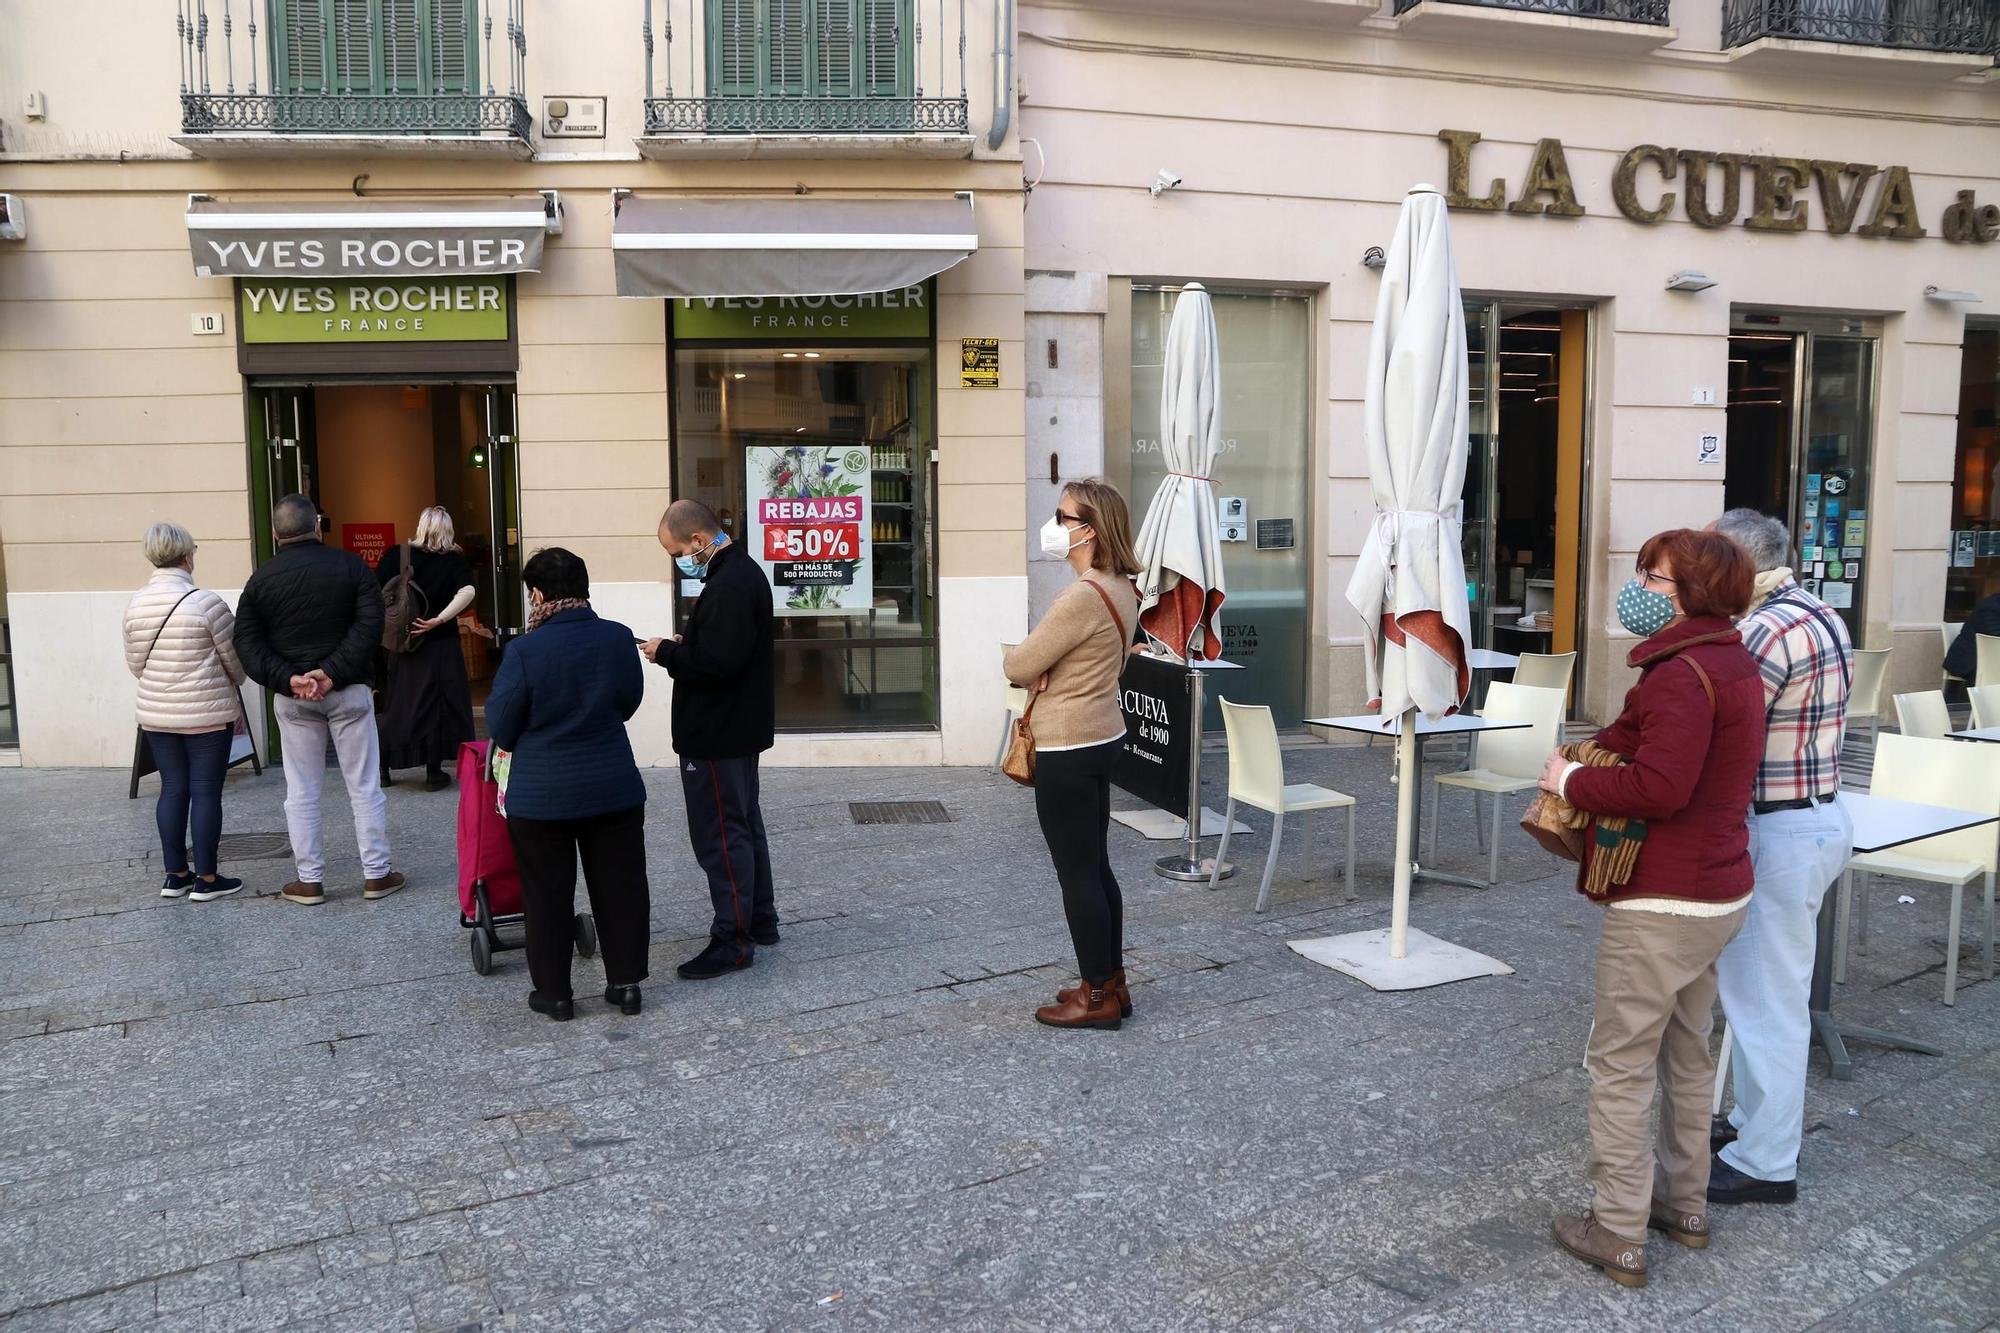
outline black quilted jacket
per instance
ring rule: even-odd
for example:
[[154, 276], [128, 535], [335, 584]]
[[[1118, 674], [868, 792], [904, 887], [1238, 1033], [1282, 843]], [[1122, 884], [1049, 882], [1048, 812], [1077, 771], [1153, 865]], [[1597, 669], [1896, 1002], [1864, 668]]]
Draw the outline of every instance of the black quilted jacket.
[[381, 641], [384, 614], [382, 598], [374, 574], [359, 556], [310, 539], [285, 546], [252, 573], [242, 592], [237, 612], [234, 646], [249, 677], [280, 694], [290, 694], [289, 679], [317, 668], [325, 670], [336, 689], [372, 680], [373, 653]]

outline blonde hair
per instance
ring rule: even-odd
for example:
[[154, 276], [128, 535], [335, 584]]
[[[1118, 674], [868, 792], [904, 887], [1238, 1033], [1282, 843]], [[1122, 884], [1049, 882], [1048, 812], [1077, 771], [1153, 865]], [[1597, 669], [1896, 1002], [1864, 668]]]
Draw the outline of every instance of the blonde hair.
[[429, 551], [441, 553], [455, 549], [455, 532], [452, 518], [445, 508], [434, 505], [424, 510], [420, 515], [412, 541], [412, 545]]
[[142, 539], [143, 550], [150, 563], [157, 568], [168, 568], [179, 564], [193, 554], [196, 544], [190, 533], [179, 525], [165, 521], [152, 524]]
[[1092, 565], [1095, 569], [1128, 577], [1135, 576], [1142, 572], [1133, 547], [1129, 511], [1124, 497], [1114, 486], [1100, 478], [1086, 478], [1068, 484], [1061, 494], [1075, 503], [1080, 515], [1096, 534], [1092, 553]]

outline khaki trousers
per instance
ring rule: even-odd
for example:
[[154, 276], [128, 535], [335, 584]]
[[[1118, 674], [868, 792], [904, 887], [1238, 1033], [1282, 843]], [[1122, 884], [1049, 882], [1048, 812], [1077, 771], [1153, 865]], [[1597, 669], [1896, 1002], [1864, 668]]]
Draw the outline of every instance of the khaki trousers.
[[[1590, 1155], [1589, 1170], [1597, 1221], [1622, 1238], [1643, 1243], [1651, 1203], [1675, 1213], [1705, 1213], [1710, 1166], [1709, 1139], [1713, 1068], [1708, 1044], [1717, 992], [1716, 959], [1744, 923], [1743, 909], [1722, 917], [1691, 917], [1607, 908], [1603, 914], [1596, 969], [1595, 1027], [1588, 1046]], [[1656, 1084], [1661, 1094], [1657, 1147], [1648, 1133]]]

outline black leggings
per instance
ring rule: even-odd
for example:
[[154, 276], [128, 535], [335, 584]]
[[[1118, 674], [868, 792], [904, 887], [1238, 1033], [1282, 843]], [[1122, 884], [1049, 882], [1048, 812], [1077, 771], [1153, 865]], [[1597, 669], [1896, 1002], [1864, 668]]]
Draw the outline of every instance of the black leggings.
[[1035, 787], [1036, 811], [1062, 891], [1066, 915], [1083, 981], [1101, 984], [1122, 967], [1122, 896], [1108, 857], [1107, 836], [1110, 813], [1110, 775], [1124, 743], [1123, 738], [1083, 749], [1037, 752]]
[[218, 849], [223, 819], [221, 796], [234, 729], [226, 726], [206, 732], [189, 734], [147, 731], [147, 741], [161, 779], [156, 815], [165, 871], [176, 875], [189, 872], [187, 837], [192, 830], [194, 874], [212, 875], [218, 874]]

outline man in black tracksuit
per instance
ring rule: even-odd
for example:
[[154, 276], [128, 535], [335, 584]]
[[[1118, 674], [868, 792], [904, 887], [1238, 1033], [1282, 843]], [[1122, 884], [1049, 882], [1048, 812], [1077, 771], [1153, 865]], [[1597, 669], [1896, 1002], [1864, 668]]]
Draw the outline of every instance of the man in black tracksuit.
[[715, 513], [699, 501], [679, 500], [668, 507], [658, 537], [684, 576], [703, 580], [703, 590], [680, 635], [648, 641], [641, 651], [673, 677], [672, 734], [686, 800], [691, 845], [708, 878], [714, 912], [710, 945], [677, 970], [686, 979], [706, 979], [751, 965], [755, 945], [775, 945], [779, 939], [770, 857], [759, 799], [758, 756], [772, 746], [774, 733], [773, 598], [770, 582], [752, 556], [731, 544]]

